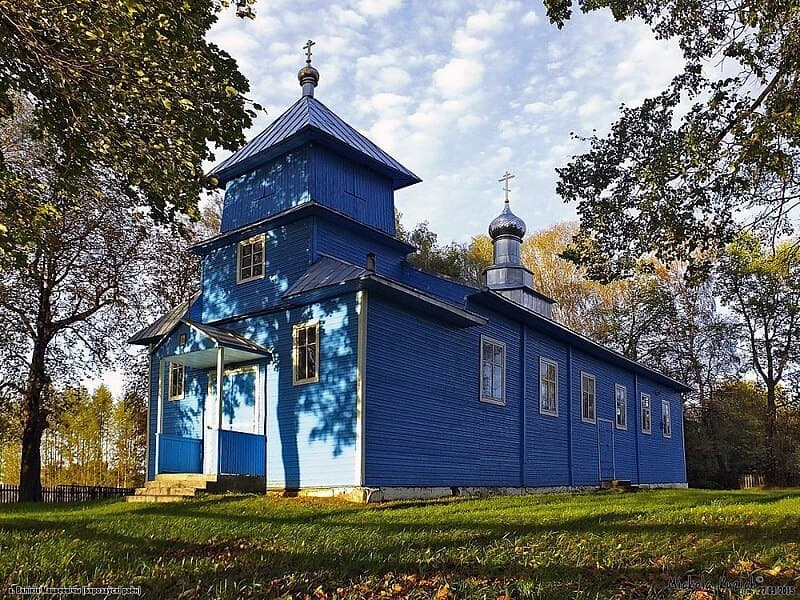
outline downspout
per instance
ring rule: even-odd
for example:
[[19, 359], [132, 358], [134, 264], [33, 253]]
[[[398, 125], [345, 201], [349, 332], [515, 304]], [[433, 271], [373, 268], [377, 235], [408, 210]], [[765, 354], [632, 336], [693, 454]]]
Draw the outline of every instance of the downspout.
[[146, 470], [145, 475], [145, 481], [149, 481], [150, 469], [150, 454], [152, 449], [150, 443], [152, 408], [152, 386], [153, 348], [153, 344], [148, 344], [148, 380], [147, 405], [146, 436], [146, 461], [145, 466]]
[[572, 402], [572, 373], [573, 369], [572, 350], [572, 346], [568, 344], [567, 349], [567, 419], [568, 425], [567, 430], [568, 452], [568, 479], [570, 488], [574, 486], [573, 465], [573, 435]]
[[163, 392], [164, 386], [163, 373], [164, 359], [159, 359], [158, 368], [158, 374], [157, 378], [158, 382], [157, 403], [157, 411], [156, 434], [155, 443], [156, 441], [154, 475], [159, 474], [160, 446], [160, 437], [163, 427]]
[[521, 421], [520, 466], [520, 483], [522, 488], [526, 487], [526, 481], [525, 477], [526, 471], [527, 439], [527, 377], [526, 373], [527, 365], [527, 328], [524, 322], [521, 326], [521, 379]]
[[218, 345], [217, 350], [217, 363], [216, 367], [217, 375], [216, 383], [217, 387], [217, 406], [218, 412], [217, 433], [216, 431], [217, 439], [216, 443], [217, 447], [217, 470], [216, 475], [219, 476], [221, 464], [221, 440], [223, 409], [223, 389], [224, 367], [224, 347]]
[[[367, 339], [367, 290], [359, 290], [357, 294], [358, 328], [356, 399], [356, 415], [355, 482], [357, 486], [361, 487], [365, 486], [365, 460], [366, 456], [365, 445], [365, 415], [366, 381]], [[369, 502], [369, 495], [365, 501]]]
[[639, 437], [640, 437], [641, 421], [640, 408], [641, 410], [641, 400], [639, 392], [639, 385], [638, 374], [634, 374], [634, 399], [636, 423], [635, 424], [635, 444], [637, 485], [641, 483], [640, 468]]

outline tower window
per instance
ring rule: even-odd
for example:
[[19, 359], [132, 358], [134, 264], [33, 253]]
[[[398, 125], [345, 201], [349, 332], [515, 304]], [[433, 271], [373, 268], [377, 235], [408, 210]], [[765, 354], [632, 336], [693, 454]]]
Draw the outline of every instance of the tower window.
[[489, 403], [504, 405], [505, 401], [504, 387], [505, 383], [505, 344], [481, 335], [481, 365], [480, 388], [480, 400]]
[[315, 382], [319, 380], [319, 321], [314, 321], [293, 326], [293, 384], [296, 385]]
[[239, 242], [238, 248], [237, 267], [237, 283], [241, 283], [264, 277], [264, 234], [261, 235]]

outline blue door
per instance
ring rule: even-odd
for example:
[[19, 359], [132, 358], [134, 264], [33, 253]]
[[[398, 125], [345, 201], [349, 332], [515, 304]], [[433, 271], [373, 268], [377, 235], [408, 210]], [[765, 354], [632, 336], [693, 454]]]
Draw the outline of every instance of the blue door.
[[599, 459], [600, 477], [601, 481], [614, 479], [614, 457], [613, 434], [613, 425], [610, 421], [598, 419], [599, 455]]

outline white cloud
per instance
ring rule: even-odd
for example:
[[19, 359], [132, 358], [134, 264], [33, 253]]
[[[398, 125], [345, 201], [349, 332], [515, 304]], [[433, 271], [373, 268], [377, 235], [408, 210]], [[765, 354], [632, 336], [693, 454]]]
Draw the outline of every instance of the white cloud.
[[438, 70], [434, 73], [434, 81], [438, 88], [439, 93], [447, 97], [459, 96], [477, 87], [482, 82], [485, 69], [483, 64], [475, 60], [459, 58], [454, 58], [443, 67]]
[[529, 26], [536, 24], [539, 20], [538, 15], [532, 10], [524, 15], [521, 20], [521, 24]]
[[358, 10], [361, 14], [365, 14], [369, 16], [375, 16], [380, 17], [396, 10], [402, 5], [402, 0], [361, 0], [358, 4]]

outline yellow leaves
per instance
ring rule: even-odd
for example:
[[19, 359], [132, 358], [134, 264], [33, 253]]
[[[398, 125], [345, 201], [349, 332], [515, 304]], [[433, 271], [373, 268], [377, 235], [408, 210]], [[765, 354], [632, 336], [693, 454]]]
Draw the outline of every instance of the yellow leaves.
[[239, 95], [239, 91], [234, 87], [226, 84], [225, 89], [226, 94], [230, 97], [235, 97]]
[[437, 600], [448, 600], [454, 597], [453, 596], [451, 589], [447, 583], [439, 589], [436, 593], [434, 597]]
[[162, 98], [161, 101], [163, 105], [167, 110], [171, 110], [172, 106], [172, 104], [170, 100], [166, 98]]

